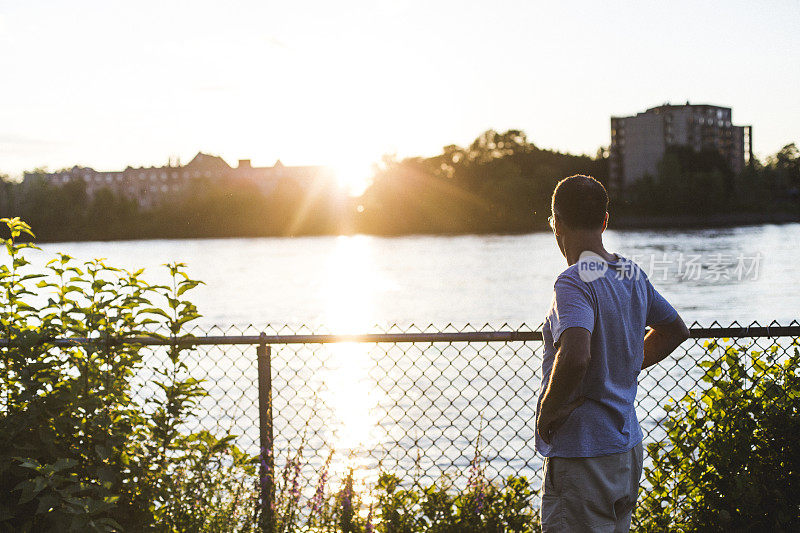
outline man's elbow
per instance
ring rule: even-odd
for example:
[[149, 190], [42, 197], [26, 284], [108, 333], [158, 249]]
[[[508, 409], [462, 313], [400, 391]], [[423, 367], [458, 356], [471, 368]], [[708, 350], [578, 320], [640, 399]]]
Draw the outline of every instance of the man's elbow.
[[689, 329], [686, 325], [682, 323], [683, 329], [682, 327], [681, 336], [681, 342], [685, 341], [685, 340], [689, 339], [691, 334]]
[[690, 330], [679, 315], [676, 319], [677, 324], [676, 340], [678, 340], [678, 344], [682, 343], [690, 337]]
[[665, 324], [653, 326], [652, 327], [656, 332], [664, 338], [673, 342], [676, 346], [682, 343], [690, 337], [690, 331], [680, 316], [677, 316], [672, 322]]

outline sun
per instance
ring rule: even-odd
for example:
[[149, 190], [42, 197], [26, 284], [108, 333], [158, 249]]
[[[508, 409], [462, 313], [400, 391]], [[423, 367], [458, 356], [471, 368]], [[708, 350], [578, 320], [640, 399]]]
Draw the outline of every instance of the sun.
[[338, 163], [333, 166], [335, 176], [340, 187], [346, 191], [348, 195], [355, 197], [361, 196], [370, 185], [373, 173], [373, 164], [364, 160], [357, 161], [355, 160], [350, 161], [346, 160]]

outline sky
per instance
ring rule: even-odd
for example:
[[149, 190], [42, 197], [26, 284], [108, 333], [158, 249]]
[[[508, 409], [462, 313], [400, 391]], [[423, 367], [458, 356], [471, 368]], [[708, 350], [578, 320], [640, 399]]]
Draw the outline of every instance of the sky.
[[800, 138], [800, 1], [543, 2], [527, 0], [471, 1], [395, 0], [190, 1], [140, 0], [136, 2], [0, 0], [0, 172], [18, 177], [24, 169], [87, 166], [100, 170], [165, 164], [170, 157], [187, 162], [199, 151], [220, 155], [232, 164], [244, 157], [263, 167], [280, 160], [285, 164], [327, 164], [346, 169], [367, 169], [384, 154], [433, 155], [449, 144], [466, 145], [485, 129], [523, 129], [537, 146], [590, 155], [610, 142], [609, 116], [626, 116], [663, 103], [709, 103], [733, 107], [733, 124], [752, 124], [755, 152], [763, 157]]

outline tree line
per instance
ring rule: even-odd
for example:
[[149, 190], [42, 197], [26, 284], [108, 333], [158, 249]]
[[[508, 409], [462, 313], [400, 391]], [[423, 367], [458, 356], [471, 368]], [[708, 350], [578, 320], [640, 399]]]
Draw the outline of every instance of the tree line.
[[[4, 178], [0, 195], [0, 215], [21, 217], [37, 229], [39, 240], [64, 240], [305, 235], [362, 233], [392, 235], [422, 233], [516, 233], [546, 229], [551, 193], [559, 179], [577, 173], [588, 174], [607, 184], [609, 172], [608, 152], [601, 148], [593, 157], [537, 148], [520, 129], [498, 132], [489, 129], [467, 146], [448, 145], [437, 156], [398, 158], [386, 155], [375, 169], [370, 187], [358, 198], [348, 197], [332, 183], [310, 189], [288, 179], [267, 193], [253, 183], [209, 179], [198, 180], [150, 207], [105, 188], [90, 197], [82, 181], [56, 186], [41, 179], [18, 184]], [[612, 222], [630, 216], [657, 215], [702, 217], [710, 214], [777, 213], [800, 214], [800, 153], [793, 143], [761, 162], [754, 159], [741, 174], [735, 175], [716, 151], [695, 152], [687, 147], [669, 148], [654, 176], [648, 176], [611, 198]]]
[[160, 201], [151, 205], [141, 205], [135, 200], [106, 187], [89, 196], [82, 181], [69, 182], [63, 185], [55, 185], [44, 180], [32, 180], [28, 183], [15, 183], [4, 181], [0, 201], [0, 211], [3, 217], [17, 216], [31, 223], [39, 241], [117, 240], [121, 239], [245, 237], [345, 233], [350, 230], [342, 225], [347, 218], [347, 199], [336, 191], [323, 189], [306, 191], [293, 181], [281, 182], [266, 195], [256, 184], [248, 182], [231, 183], [211, 178], [202, 178], [193, 181], [180, 191], [164, 194]]
[[763, 163], [754, 158], [741, 173], [734, 173], [719, 153], [713, 150], [695, 152], [687, 147], [673, 147], [668, 149], [659, 165], [655, 176], [646, 176], [627, 190], [619, 206], [621, 214], [689, 215], [702, 216], [708, 214], [782, 213], [800, 215], [800, 152], [793, 142], [767, 158]]

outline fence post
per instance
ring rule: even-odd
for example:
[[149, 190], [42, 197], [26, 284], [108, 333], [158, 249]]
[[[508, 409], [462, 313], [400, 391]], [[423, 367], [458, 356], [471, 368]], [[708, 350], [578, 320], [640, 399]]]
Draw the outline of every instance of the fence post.
[[265, 343], [265, 334], [261, 333], [257, 351], [258, 391], [260, 442], [260, 502], [261, 508], [260, 521], [261, 531], [267, 533], [273, 533], [275, 529], [275, 509], [274, 457], [273, 436], [272, 387], [271, 370], [271, 347]]

